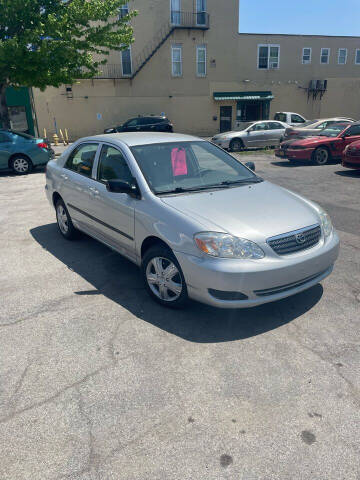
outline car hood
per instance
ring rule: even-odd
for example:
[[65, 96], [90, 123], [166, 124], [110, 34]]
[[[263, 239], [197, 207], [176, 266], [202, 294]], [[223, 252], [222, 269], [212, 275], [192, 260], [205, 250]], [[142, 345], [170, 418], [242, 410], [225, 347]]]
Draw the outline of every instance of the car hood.
[[327, 143], [341, 140], [337, 137], [313, 136], [309, 136], [309, 137], [292, 141], [291, 146], [315, 146], [315, 147], [322, 144], [327, 144]]
[[242, 130], [238, 131], [233, 131], [225, 132], [221, 134], [216, 135], [212, 138], [217, 139], [221, 139], [238, 137], [244, 134], [245, 132], [245, 130]]
[[317, 212], [310, 202], [280, 187], [265, 181], [261, 183], [208, 192], [201, 192], [192, 194], [162, 197], [164, 203], [199, 222], [199, 230], [224, 232], [241, 237], [256, 241], [264, 241], [269, 237], [292, 231], [319, 223], [319, 218]]

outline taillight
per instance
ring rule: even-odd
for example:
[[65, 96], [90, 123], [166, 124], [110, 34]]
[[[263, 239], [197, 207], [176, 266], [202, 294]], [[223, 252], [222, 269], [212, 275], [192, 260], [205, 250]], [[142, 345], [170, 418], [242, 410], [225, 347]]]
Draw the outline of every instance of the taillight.
[[37, 146], [40, 148], [48, 149], [48, 145], [46, 143], [42, 142], [41, 143], [37, 143]]
[[290, 132], [289, 135], [292, 136], [297, 135], [297, 133], [295, 132]]

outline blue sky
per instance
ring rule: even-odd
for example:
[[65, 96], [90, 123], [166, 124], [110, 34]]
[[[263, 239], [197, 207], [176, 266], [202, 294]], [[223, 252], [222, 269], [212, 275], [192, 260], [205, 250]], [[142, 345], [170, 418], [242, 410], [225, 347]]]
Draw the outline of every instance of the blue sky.
[[360, 0], [244, 0], [240, 0], [240, 32], [245, 33], [277, 33], [331, 35], [346, 35], [355, 36], [360, 35]]

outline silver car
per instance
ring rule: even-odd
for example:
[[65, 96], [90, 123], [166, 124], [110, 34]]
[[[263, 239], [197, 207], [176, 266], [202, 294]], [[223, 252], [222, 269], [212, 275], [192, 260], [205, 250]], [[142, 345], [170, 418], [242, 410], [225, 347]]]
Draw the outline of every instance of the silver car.
[[257, 148], [277, 146], [279, 145], [280, 141], [284, 136], [285, 130], [289, 125], [285, 123], [273, 120], [261, 121], [244, 123], [240, 124], [237, 130], [223, 133], [214, 136], [211, 141], [215, 144], [225, 149], [235, 152], [243, 150], [247, 148]]
[[263, 180], [225, 151], [208, 142], [195, 137], [177, 134], [131, 133], [121, 133], [80, 139], [60, 157], [48, 164], [46, 175], [46, 191], [49, 202], [55, 208], [59, 232], [67, 239], [74, 239], [80, 230], [93, 237], [126, 257], [140, 267], [147, 290], [151, 297], [163, 305], [180, 308], [190, 298], [213, 306], [226, 308], [251, 307], [280, 299], [295, 294], [316, 284], [330, 274], [338, 255], [339, 240], [329, 217], [322, 208], [294, 193]]
[[319, 120], [308, 121], [304, 124], [302, 126], [292, 127], [291, 126], [286, 129], [282, 139], [280, 140], [287, 140], [303, 138], [310, 136], [317, 136], [323, 130], [328, 127], [337, 123], [351, 124], [356, 121], [350, 118], [340, 117], [335, 118], [331, 118]]

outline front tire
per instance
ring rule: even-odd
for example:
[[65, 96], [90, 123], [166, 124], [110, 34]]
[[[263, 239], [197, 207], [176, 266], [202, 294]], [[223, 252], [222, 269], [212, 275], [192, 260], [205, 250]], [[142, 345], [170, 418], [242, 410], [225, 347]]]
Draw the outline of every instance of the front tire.
[[142, 263], [142, 274], [146, 289], [152, 299], [166, 307], [179, 309], [184, 307], [188, 299], [187, 289], [185, 279], [180, 266], [173, 252], [167, 247], [161, 245], [157, 245], [150, 248], [144, 255]]
[[60, 232], [63, 237], [68, 240], [73, 240], [77, 238], [78, 232], [73, 225], [71, 218], [63, 200], [59, 199], [56, 204], [56, 212], [57, 224]]
[[243, 141], [240, 139], [233, 139], [230, 143], [229, 148], [231, 152], [238, 152], [243, 151], [245, 147], [244, 146]]
[[13, 157], [10, 162], [10, 167], [16, 175], [25, 175], [31, 172], [33, 168], [33, 165], [31, 161], [28, 157], [20, 155], [16, 155], [18, 156]]
[[326, 148], [321, 147], [316, 149], [313, 155], [314, 162], [318, 165], [323, 166], [321, 165], [326, 165], [329, 161], [331, 157], [330, 158], [330, 153], [328, 149]]

